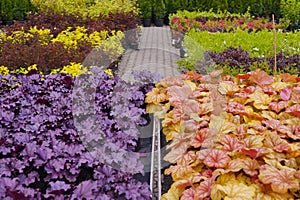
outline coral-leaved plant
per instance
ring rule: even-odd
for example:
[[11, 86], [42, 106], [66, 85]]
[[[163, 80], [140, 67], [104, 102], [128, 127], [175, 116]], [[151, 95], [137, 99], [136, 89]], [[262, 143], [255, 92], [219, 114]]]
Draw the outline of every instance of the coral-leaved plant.
[[166, 136], [166, 140], [170, 142], [167, 148], [170, 152], [163, 158], [172, 164], [164, 172], [172, 176], [173, 182], [168, 192], [163, 195], [162, 199], [200, 200], [205, 199], [219, 200], [224, 199], [298, 199], [300, 195], [300, 88], [300, 79], [296, 75], [282, 74], [272, 77], [263, 71], [257, 70], [245, 74], [241, 74], [234, 77], [226, 76], [220, 76], [221, 71], [216, 71], [208, 75], [203, 75], [190, 71], [180, 77], [168, 77], [160, 81], [146, 96], [147, 112], [153, 113], [162, 119], [163, 132]]

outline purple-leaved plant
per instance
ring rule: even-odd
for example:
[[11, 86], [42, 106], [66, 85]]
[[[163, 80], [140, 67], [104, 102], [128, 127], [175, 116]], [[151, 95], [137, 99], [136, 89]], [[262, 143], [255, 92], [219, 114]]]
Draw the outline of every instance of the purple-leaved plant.
[[[151, 193], [148, 185], [132, 178], [135, 173], [143, 173], [143, 166], [139, 160], [138, 154], [134, 152], [136, 147], [139, 133], [137, 126], [146, 124], [144, 98], [146, 93], [153, 87], [153, 83], [145, 81], [134, 85], [124, 82], [116, 76], [112, 77], [100, 71], [95, 78], [84, 74], [75, 78], [65, 74], [57, 74], [42, 76], [33, 70], [27, 75], [14, 75], [0, 76], [0, 195], [0, 199], [10, 198], [15, 199], [108, 199], [151, 199]], [[85, 105], [76, 105], [80, 102], [71, 97], [74, 92], [74, 84], [76, 80], [84, 80], [94, 78], [95, 90], [83, 81], [81, 86], [85, 87], [78, 96], [93, 101], [91, 108]], [[96, 120], [90, 120], [89, 115], [93, 112]], [[72, 109], [75, 105], [79, 108], [76, 112]], [[83, 126], [75, 126], [75, 121]], [[146, 73], [144, 72], [139, 75], [146, 77]], [[102, 129], [101, 135], [97, 129]], [[113, 155], [115, 151], [119, 155]], [[86, 141], [83, 145], [82, 139]], [[120, 148], [117, 152], [115, 148]]]

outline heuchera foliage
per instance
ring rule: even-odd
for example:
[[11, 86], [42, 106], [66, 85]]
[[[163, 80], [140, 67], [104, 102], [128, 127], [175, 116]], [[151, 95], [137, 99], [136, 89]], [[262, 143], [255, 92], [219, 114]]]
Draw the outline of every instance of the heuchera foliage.
[[[212, 18], [206, 17], [196, 17], [195, 19], [186, 17], [187, 16], [181, 16], [173, 15], [170, 21], [170, 25], [171, 29], [179, 32], [184, 33], [192, 29], [204, 31], [205, 30], [211, 32], [229, 32], [233, 31], [238, 28], [251, 32], [254, 31], [259, 31], [263, 29], [272, 29], [272, 23], [268, 19], [260, 18], [242, 17], [232, 16], [216, 17]], [[276, 24], [276, 29], [281, 29], [286, 27], [286, 24], [280, 23], [282, 24]]]
[[171, 174], [173, 183], [168, 192], [161, 197], [165, 200], [171, 199], [192, 200], [211, 199], [215, 200], [232, 199], [298, 199], [300, 195], [300, 145], [299, 141], [300, 137], [300, 79], [296, 75], [282, 74], [273, 77], [260, 70], [250, 72], [233, 77], [226, 75], [220, 77], [221, 71], [216, 71], [208, 75], [202, 75], [192, 71], [183, 74], [182, 78], [176, 77], [168, 77], [160, 81], [146, 96], [147, 112], [153, 113], [162, 119], [163, 132], [170, 143], [167, 147], [169, 151], [164, 159], [172, 164], [165, 170], [165, 174]]
[[[97, 72], [97, 77], [85, 74], [74, 77], [61, 73], [42, 76], [34, 69], [25, 74], [1, 76], [0, 89], [0, 198], [25, 199], [116, 199], [151, 199], [151, 193], [147, 184], [133, 179], [133, 175], [137, 173], [143, 173], [143, 167], [139, 160], [139, 156], [133, 153], [136, 147], [139, 132], [137, 126], [147, 123], [144, 106], [144, 94], [152, 88], [152, 83], [148, 82], [135, 85], [125, 83], [116, 76], [112, 77], [103, 72]], [[85, 111], [73, 113], [75, 104], [80, 109], [85, 107], [76, 104], [79, 99], [73, 98], [75, 82], [79, 80], [78, 84], [84, 80], [92, 79], [96, 85], [96, 90], [90, 90], [89, 86], [85, 86], [85, 90], [80, 93], [76, 90], [76, 97], [91, 96], [95, 106], [95, 121], [89, 121], [88, 116], [84, 115]], [[120, 149], [119, 154], [109, 155], [115, 151], [109, 144], [113, 143]], [[102, 157], [94, 157], [96, 150], [103, 151]], [[122, 152], [135, 155], [127, 158]], [[88, 141], [89, 146], [83, 145], [82, 140]], [[86, 127], [75, 125], [84, 122]], [[120, 168], [114, 168], [113, 162]]]

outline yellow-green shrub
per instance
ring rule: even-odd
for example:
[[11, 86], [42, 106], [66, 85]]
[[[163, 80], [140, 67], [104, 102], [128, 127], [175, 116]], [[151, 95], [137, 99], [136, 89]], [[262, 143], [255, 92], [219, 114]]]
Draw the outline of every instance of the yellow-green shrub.
[[88, 16], [92, 18], [96, 18], [100, 15], [104, 15], [106, 16], [110, 13], [115, 13], [121, 11], [125, 12], [125, 13], [133, 11], [137, 14], [138, 10], [136, 4], [136, 0], [54, 0], [56, 1], [50, 0], [31, 0], [34, 5], [40, 10], [46, 12], [50, 12], [55, 11], [53, 12], [57, 13], [76, 14], [77, 13], [84, 17]]

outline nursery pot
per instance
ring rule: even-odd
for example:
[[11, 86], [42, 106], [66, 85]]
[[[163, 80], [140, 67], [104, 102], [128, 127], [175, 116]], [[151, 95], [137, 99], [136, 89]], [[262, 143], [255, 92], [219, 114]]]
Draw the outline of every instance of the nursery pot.
[[168, 16], [165, 16], [164, 19], [164, 23], [165, 25], [169, 25], [170, 21]]
[[146, 27], [150, 27], [151, 25], [152, 20], [150, 19], [143, 19], [143, 26]]
[[140, 134], [139, 133], [139, 138], [137, 142], [136, 152], [140, 153], [141, 157], [140, 156], [140, 160], [144, 165], [144, 169], [145, 173], [142, 175], [143, 174], [138, 174], [134, 175], [134, 178], [142, 182], [147, 182], [150, 186], [152, 191], [152, 184], [153, 171], [154, 171], [153, 167], [154, 145], [153, 146], [155, 137], [152, 136], [154, 136], [153, 125], [153, 115], [148, 115], [148, 124], [145, 126], [140, 126], [138, 127]]
[[155, 19], [155, 25], [158, 27], [162, 27], [164, 24], [164, 19], [158, 18], [159, 19]]

